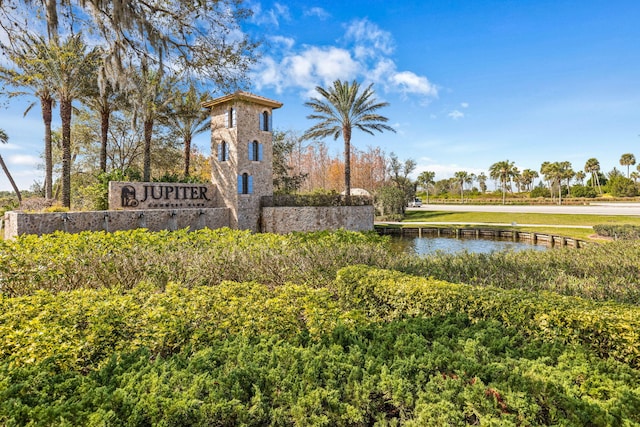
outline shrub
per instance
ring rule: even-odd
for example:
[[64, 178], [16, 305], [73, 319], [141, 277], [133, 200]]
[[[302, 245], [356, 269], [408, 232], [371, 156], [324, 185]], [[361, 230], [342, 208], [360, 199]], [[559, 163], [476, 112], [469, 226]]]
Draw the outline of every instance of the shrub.
[[593, 198], [597, 197], [597, 192], [593, 187], [580, 185], [576, 185], [571, 188], [571, 196], [578, 198]]
[[602, 224], [598, 224], [593, 227], [597, 234], [604, 237], [611, 237], [617, 240], [631, 240], [640, 239], [640, 226], [630, 225], [620, 225]]
[[316, 287], [325, 285], [333, 280], [337, 271], [344, 266], [359, 263], [384, 263], [392, 257], [388, 250], [388, 240], [373, 233], [338, 232], [296, 233], [288, 235], [258, 234], [225, 228], [214, 230], [148, 232], [142, 229], [110, 233], [100, 232], [85, 232], [77, 234], [57, 233], [43, 236], [25, 235], [13, 240], [0, 242], [0, 293], [11, 296], [30, 294], [38, 290], [64, 291], [78, 289], [119, 288], [128, 289], [143, 281], [162, 289], [168, 282], [178, 282], [190, 286], [218, 284], [225, 280], [240, 281], [259, 281], [270, 286], [275, 286], [290, 282], [304, 283]]
[[536, 186], [530, 193], [530, 197], [533, 198], [538, 198], [540, 197], [547, 198], [551, 197], [551, 194], [548, 188], [541, 186]]
[[338, 301], [327, 291], [287, 285], [275, 290], [253, 283], [224, 283], [217, 288], [172, 286], [160, 293], [145, 284], [121, 293], [105, 290], [76, 291], [65, 294], [40, 293], [31, 297], [3, 299], [1, 347], [17, 350], [0, 354], [0, 425], [329, 425], [334, 426], [379, 425], [437, 426], [445, 424], [516, 425], [633, 425], [640, 422], [638, 411], [640, 372], [610, 359], [601, 359], [585, 349], [550, 337], [525, 339], [518, 327], [510, 327], [495, 319], [483, 320], [460, 313], [429, 317], [398, 314], [395, 320], [383, 321], [377, 316], [367, 318], [339, 307], [349, 301]]
[[634, 181], [626, 177], [617, 175], [610, 179], [607, 185], [608, 190], [611, 195], [615, 197], [633, 197], [638, 194], [638, 190]]
[[339, 272], [336, 284], [338, 293], [346, 308], [363, 310], [366, 317], [388, 321], [406, 316], [437, 316], [463, 313], [473, 320], [497, 319], [505, 325], [519, 330], [523, 335], [539, 339], [584, 345], [589, 347], [601, 357], [611, 357], [640, 368], [640, 307], [629, 306], [613, 303], [597, 303], [579, 298], [562, 296], [550, 293], [534, 293], [517, 290], [506, 290], [489, 287], [483, 288], [415, 277], [396, 272], [360, 266], [345, 268]]

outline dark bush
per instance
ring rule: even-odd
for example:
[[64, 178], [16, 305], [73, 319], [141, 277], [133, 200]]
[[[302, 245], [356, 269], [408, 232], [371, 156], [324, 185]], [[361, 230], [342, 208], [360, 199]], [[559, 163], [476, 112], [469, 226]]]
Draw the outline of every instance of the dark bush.
[[628, 225], [618, 225], [600, 224], [593, 227], [597, 234], [604, 237], [611, 237], [617, 240], [629, 240], [640, 239], [640, 226]]
[[531, 191], [530, 196], [532, 198], [544, 197], [545, 198], [551, 197], [551, 194], [548, 188], [544, 187], [538, 186]]
[[598, 195], [596, 191], [593, 187], [580, 185], [576, 185], [571, 188], [571, 194], [573, 197], [580, 198], [594, 198]]

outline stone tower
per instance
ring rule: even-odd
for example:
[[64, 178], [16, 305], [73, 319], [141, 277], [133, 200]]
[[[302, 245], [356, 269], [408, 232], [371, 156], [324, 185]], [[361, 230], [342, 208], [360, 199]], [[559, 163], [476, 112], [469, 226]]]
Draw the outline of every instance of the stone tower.
[[217, 187], [221, 199], [226, 207], [230, 208], [230, 217], [229, 224], [231, 228], [259, 231], [261, 197], [273, 195], [273, 168], [272, 111], [281, 107], [282, 103], [242, 91], [204, 102], [203, 107], [210, 109], [211, 117], [212, 181]]

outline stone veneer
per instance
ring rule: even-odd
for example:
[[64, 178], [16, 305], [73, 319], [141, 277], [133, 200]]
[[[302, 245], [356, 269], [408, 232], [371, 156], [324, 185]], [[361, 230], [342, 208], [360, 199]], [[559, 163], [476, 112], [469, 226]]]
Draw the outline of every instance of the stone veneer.
[[314, 231], [344, 229], [352, 231], [369, 231], [374, 229], [374, 206], [348, 206], [326, 207], [262, 207], [262, 231], [283, 234], [295, 231]]
[[[273, 176], [272, 167], [273, 159], [271, 126], [267, 126], [268, 130], [261, 126], [261, 115], [267, 114], [270, 125], [273, 110], [281, 107], [282, 103], [240, 91], [233, 94], [215, 99], [202, 104], [210, 109], [211, 125], [212, 181], [218, 187], [221, 204], [231, 208], [231, 228], [246, 229], [256, 232], [260, 230], [260, 201], [263, 196], [271, 196], [273, 192]], [[252, 179], [253, 187], [251, 193], [239, 194], [238, 177], [245, 173]], [[250, 159], [249, 143], [256, 141], [261, 147], [262, 159]], [[228, 151], [228, 157], [221, 159], [217, 157], [224, 143]]]
[[84, 231], [113, 231], [145, 228], [151, 231], [170, 230], [176, 230], [188, 227], [193, 230], [207, 227], [212, 229], [225, 227], [229, 227], [230, 210], [226, 208], [205, 208], [201, 209], [145, 210], [110, 211], [71, 212], [49, 213], [26, 213], [15, 211], [7, 212], [4, 217], [5, 235], [6, 240], [24, 234], [34, 234], [39, 235], [62, 231], [73, 233]]

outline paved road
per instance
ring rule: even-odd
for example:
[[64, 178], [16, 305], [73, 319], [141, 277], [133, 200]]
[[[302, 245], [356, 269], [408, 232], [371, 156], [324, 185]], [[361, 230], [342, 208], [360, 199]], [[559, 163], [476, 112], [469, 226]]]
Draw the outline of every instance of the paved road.
[[568, 214], [615, 215], [640, 216], [640, 203], [599, 203], [595, 204], [582, 206], [538, 206], [516, 205], [494, 205], [440, 204], [425, 204], [419, 208], [407, 208], [407, 210], [441, 211], [464, 212], [497, 212], [520, 213]]

